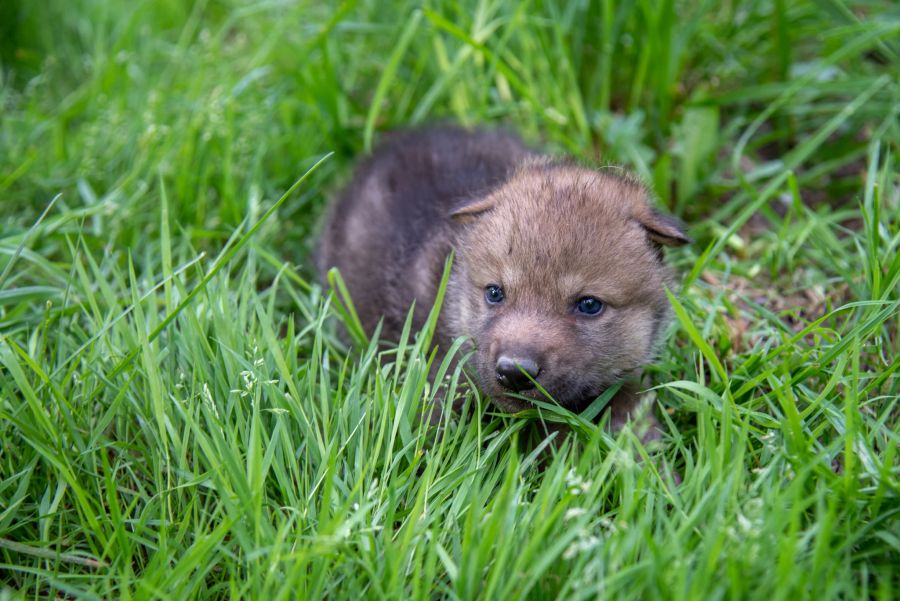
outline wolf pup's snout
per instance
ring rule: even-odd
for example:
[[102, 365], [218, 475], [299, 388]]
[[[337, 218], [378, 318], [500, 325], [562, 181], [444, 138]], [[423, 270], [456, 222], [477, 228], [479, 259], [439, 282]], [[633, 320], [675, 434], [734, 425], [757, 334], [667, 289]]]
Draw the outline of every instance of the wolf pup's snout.
[[514, 392], [530, 389], [534, 387], [532, 380], [537, 378], [541, 370], [540, 365], [534, 360], [530, 358], [514, 357], [503, 355], [498, 360], [496, 366], [496, 374], [498, 383], [503, 387]]

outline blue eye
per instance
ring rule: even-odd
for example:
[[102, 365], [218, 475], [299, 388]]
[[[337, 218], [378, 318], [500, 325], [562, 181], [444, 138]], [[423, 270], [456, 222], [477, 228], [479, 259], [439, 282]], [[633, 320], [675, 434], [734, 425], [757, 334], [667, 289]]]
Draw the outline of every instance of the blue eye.
[[576, 302], [576, 308], [577, 312], [587, 315], [597, 315], [603, 311], [605, 304], [597, 298], [588, 296], [580, 299]]
[[485, 288], [485, 299], [488, 304], [498, 304], [502, 302], [505, 298], [505, 296], [502, 288], [496, 285], [490, 285]]

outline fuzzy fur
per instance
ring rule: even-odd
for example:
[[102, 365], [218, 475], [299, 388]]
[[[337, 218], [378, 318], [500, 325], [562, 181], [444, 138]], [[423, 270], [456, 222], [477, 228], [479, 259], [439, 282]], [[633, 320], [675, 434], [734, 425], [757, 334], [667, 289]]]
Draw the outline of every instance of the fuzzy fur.
[[[340, 269], [365, 329], [371, 333], [383, 317], [383, 338], [397, 339], [412, 301], [416, 303], [414, 326], [421, 327], [434, 300], [446, 256], [455, 249], [455, 259], [435, 341], [444, 350], [458, 336], [468, 336], [476, 351], [468, 366], [482, 390], [507, 411], [524, 409], [529, 403], [509, 397], [496, 378], [495, 367], [500, 355], [533, 357], [542, 367], [536, 381], [561, 405], [579, 411], [614, 382], [638, 378], [641, 367], [651, 360], [669, 314], [664, 288], [672, 278], [662, 259], [661, 246], [688, 242], [678, 222], [651, 209], [646, 187], [631, 177], [550, 160], [526, 148], [517, 137], [503, 132], [442, 127], [393, 134], [361, 167], [332, 207], [321, 238], [317, 262], [322, 278], [333, 265]], [[633, 387], [625, 387], [612, 402], [612, 424], [619, 428], [634, 408]], [[579, 298], [590, 295], [601, 299], [606, 306], [599, 316], [580, 315], [573, 309]], [[502, 285], [506, 299], [499, 305], [489, 305], [483, 294], [488, 285]], [[525, 397], [540, 398], [537, 389], [521, 392]]]

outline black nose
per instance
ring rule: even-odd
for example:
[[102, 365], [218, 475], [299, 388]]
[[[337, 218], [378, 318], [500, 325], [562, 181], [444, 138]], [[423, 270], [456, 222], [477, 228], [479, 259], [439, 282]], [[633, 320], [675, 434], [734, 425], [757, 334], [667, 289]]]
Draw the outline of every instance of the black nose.
[[533, 384], [529, 377], [535, 380], [540, 372], [540, 366], [534, 361], [528, 358], [524, 358], [501, 356], [498, 360], [496, 366], [496, 377], [501, 386], [512, 391], [520, 391], [529, 389], [533, 387]]

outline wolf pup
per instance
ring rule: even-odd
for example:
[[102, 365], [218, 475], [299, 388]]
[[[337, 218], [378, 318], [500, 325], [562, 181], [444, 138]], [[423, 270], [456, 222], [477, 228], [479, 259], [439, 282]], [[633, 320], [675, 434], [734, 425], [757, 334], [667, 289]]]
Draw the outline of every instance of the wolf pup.
[[[415, 300], [414, 327], [421, 328], [435, 299], [447, 255], [456, 252], [434, 340], [444, 350], [459, 336], [468, 336], [476, 351], [468, 366], [479, 386], [500, 407], [512, 413], [529, 407], [529, 402], [520, 398], [547, 400], [535, 382], [557, 402], [572, 411], [581, 411], [614, 382], [628, 381], [610, 402], [612, 428], [619, 429], [637, 407], [636, 382], [642, 367], [651, 360], [670, 313], [664, 286], [672, 280], [660, 248], [690, 242], [679, 222], [650, 208], [648, 191], [638, 180], [616, 171], [590, 169], [536, 154], [513, 135], [499, 131], [440, 127], [393, 133], [357, 170], [354, 177], [332, 205], [318, 248], [317, 265], [324, 282], [328, 268], [339, 267], [364, 328], [371, 334], [383, 318], [382, 338], [397, 340], [411, 305]], [[658, 435], [652, 427], [645, 440]]]

